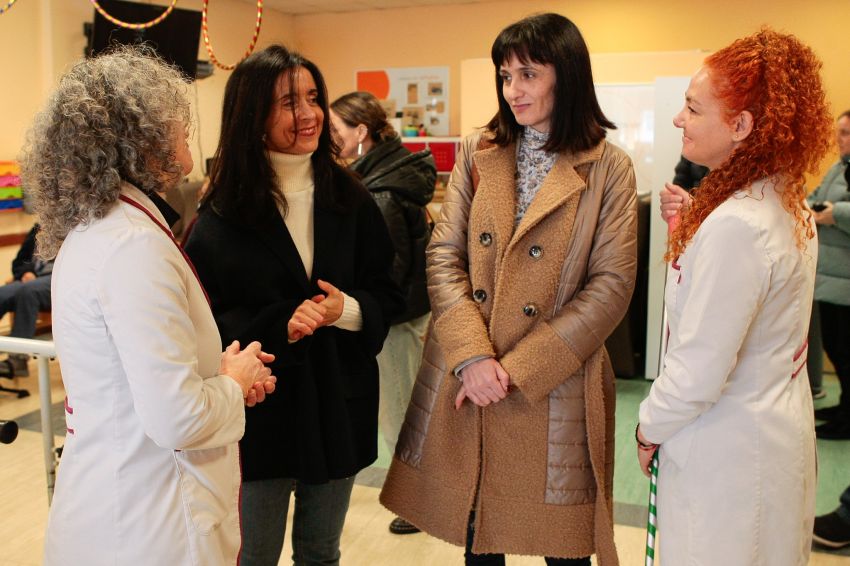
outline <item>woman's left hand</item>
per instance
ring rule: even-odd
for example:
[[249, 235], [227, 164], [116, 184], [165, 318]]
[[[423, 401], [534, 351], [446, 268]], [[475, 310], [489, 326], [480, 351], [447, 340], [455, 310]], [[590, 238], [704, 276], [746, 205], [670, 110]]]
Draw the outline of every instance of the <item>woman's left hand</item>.
[[245, 405], [248, 407], [252, 407], [264, 401], [266, 396], [274, 392], [276, 385], [276, 377], [272, 375], [268, 377], [262, 382], [256, 382], [249, 390], [245, 400]]
[[320, 279], [317, 283], [320, 289], [326, 293], [326, 295], [317, 295], [312, 298], [314, 302], [322, 304], [326, 309], [326, 313], [320, 326], [330, 326], [339, 319], [343, 311], [344, 303], [344, 296], [342, 292], [331, 284]]

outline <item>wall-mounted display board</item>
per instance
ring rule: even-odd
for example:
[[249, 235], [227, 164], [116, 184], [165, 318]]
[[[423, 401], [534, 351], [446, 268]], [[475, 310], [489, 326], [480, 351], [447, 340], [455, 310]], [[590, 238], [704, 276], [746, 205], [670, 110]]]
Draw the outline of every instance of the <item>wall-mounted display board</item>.
[[370, 92], [382, 101], [389, 117], [401, 117], [403, 127], [418, 127], [422, 125], [429, 136], [444, 136], [449, 134], [449, 67], [402, 67], [355, 71], [356, 90]]

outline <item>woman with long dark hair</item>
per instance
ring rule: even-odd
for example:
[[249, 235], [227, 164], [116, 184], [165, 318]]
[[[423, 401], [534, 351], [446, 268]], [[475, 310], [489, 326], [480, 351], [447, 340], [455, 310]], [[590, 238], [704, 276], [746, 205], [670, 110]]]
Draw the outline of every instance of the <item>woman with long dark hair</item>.
[[636, 191], [632, 163], [623, 151], [605, 141], [606, 128], [613, 128], [596, 101], [587, 46], [575, 25], [562, 15], [542, 14], [516, 22], [501, 31], [491, 49], [499, 111], [487, 127], [464, 140], [428, 250], [428, 286], [432, 309], [432, 323], [422, 365], [381, 500], [388, 508], [428, 533], [466, 547], [466, 564], [504, 564], [504, 553], [545, 556], [548, 565], [589, 565], [594, 552], [603, 566], [617, 564], [612, 522], [614, 375], [603, 343], [624, 315], [633, 290], [636, 265]]
[[247, 410], [246, 434], [242, 442], [243, 475], [242, 510], [243, 543], [241, 565], [277, 564], [281, 551], [290, 496], [295, 493], [293, 536], [294, 563], [336, 564], [339, 560], [339, 542], [355, 474], [377, 458], [378, 371], [376, 361], [391, 320], [402, 310], [401, 296], [391, 277], [393, 248], [380, 212], [368, 193], [336, 160], [338, 151], [331, 137], [326, 86], [315, 64], [281, 46], [271, 46], [247, 58], [234, 70], [225, 89], [221, 136], [209, 189], [186, 247], [210, 296], [217, 323], [224, 339], [263, 340], [267, 350], [277, 356], [278, 394], [260, 410]]

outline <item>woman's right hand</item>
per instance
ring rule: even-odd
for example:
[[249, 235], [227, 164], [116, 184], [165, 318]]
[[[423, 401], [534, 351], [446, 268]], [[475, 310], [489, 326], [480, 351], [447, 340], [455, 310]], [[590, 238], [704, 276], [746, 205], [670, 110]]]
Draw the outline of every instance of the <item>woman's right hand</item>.
[[501, 400], [507, 396], [510, 384], [510, 377], [498, 361], [492, 358], [484, 358], [468, 365], [461, 370], [461, 376], [463, 384], [455, 400], [455, 408], [459, 409], [465, 398], [469, 398], [474, 404], [483, 407]]
[[660, 207], [662, 219], [669, 224], [670, 219], [680, 214], [683, 210], [689, 206], [691, 199], [689, 193], [679, 186], [671, 183], [666, 183], [664, 188], [660, 193], [660, 199], [661, 205]]
[[266, 393], [271, 393], [274, 389], [276, 378], [265, 364], [274, 360], [274, 356], [261, 351], [261, 344], [256, 341], [252, 342], [245, 348], [241, 350], [239, 341], [233, 341], [222, 354], [219, 374], [231, 377], [242, 388], [243, 396], [248, 401], [249, 407], [262, 400]]
[[299, 340], [305, 336], [312, 335], [322, 324], [327, 313], [327, 307], [321, 303], [310, 300], [304, 300], [297, 308], [288, 322], [287, 326], [288, 338], [291, 343]]

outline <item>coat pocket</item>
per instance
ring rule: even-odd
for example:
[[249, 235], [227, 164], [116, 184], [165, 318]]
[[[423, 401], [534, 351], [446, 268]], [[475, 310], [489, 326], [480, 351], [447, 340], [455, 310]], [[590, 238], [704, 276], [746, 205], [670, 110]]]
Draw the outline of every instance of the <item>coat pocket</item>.
[[174, 456], [176, 468], [179, 476], [180, 491], [185, 511], [190, 518], [197, 533], [206, 536], [216, 530], [230, 513], [237, 513], [239, 490], [241, 479], [235, 445], [211, 449], [175, 451]]

